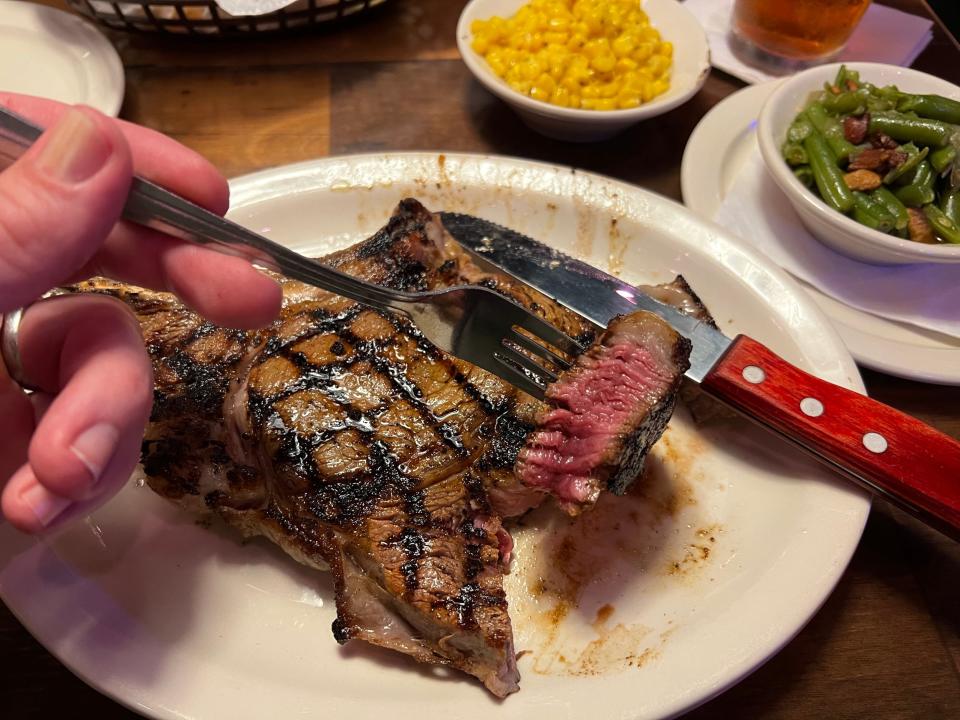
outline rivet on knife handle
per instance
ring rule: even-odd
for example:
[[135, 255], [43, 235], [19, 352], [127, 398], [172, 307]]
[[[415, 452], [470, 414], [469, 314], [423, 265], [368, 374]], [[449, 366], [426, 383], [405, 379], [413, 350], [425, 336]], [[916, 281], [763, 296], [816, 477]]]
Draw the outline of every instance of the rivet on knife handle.
[[818, 455], [842, 472], [926, 522], [960, 541], [960, 443], [913, 418], [867, 397], [823, 381], [796, 368], [756, 341], [746, 336], [738, 336], [724, 355], [703, 380], [702, 387], [716, 397]]

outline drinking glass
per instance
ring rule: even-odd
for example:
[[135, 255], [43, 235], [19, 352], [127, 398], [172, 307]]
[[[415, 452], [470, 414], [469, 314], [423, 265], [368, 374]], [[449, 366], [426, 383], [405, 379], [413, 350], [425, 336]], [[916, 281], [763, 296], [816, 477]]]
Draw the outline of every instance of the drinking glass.
[[794, 70], [826, 62], [835, 58], [843, 48], [869, 6], [871, 0], [736, 0], [732, 20], [732, 36], [734, 49], [755, 63], [785, 70]]

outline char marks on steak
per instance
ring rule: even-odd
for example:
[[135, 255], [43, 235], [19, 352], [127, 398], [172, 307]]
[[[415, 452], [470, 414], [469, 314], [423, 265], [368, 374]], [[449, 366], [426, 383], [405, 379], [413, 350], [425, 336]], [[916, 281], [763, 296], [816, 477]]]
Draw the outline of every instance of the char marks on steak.
[[[144, 441], [142, 458], [149, 484], [156, 492], [195, 510], [211, 510], [247, 535], [266, 535], [300, 562], [333, 571], [338, 615], [333, 632], [340, 643], [355, 638], [404, 652], [421, 661], [450, 664], [476, 676], [495, 694], [502, 697], [518, 688], [512, 633], [502, 584], [503, 558], [511, 546], [491, 497], [500, 494], [524, 509], [536, 503], [536, 494], [519, 487], [511, 470], [540, 404], [493, 376], [438, 351], [408, 322], [293, 281], [283, 280], [284, 304], [280, 319], [266, 331], [244, 333], [213, 327], [168, 296], [97, 281], [94, 288], [120, 295], [138, 314], [156, 371], [155, 407]], [[436, 221], [418, 202], [406, 201], [382, 230], [366, 242], [325, 259], [344, 272], [399, 289], [417, 290], [459, 283], [459, 259]]]
[[[143, 444], [142, 461], [151, 489], [196, 513], [214, 513], [247, 536], [265, 536], [302, 564], [333, 572], [337, 610], [333, 633], [340, 643], [356, 638], [410, 655], [421, 661], [452, 665], [479, 678], [493, 694], [502, 697], [518, 689], [518, 676], [502, 577], [513, 544], [500, 519], [522, 514], [545, 498], [543, 491], [522, 485], [514, 471], [516, 458], [546, 406], [495, 377], [433, 348], [410, 323], [291, 280], [283, 279], [284, 303], [279, 320], [261, 332], [232, 331], [210, 325], [170, 296], [98, 279], [72, 289], [115, 294], [137, 313], [155, 370], [155, 404]], [[424, 290], [474, 281], [505, 293], [587, 345], [597, 333], [579, 317], [507, 277], [481, 271], [418, 202], [405, 199], [385, 227], [368, 240], [323, 259], [346, 273], [397, 289]], [[699, 313], [703, 308], [682, 280], [653, 289], [688, 312]]]
[[640, 311], [613, 319], [598, 341], [576, 359], [575, 364], [547, 388], [546, 397], [550, 407], [542, 412], [519, 457], [516, 472], [524, 484], [551, 492], [567, 512], [575, 514], [594, 503], [603, 489], [622, 494], [640, 474], [646, 454], [662, 434], [672, 413], [683, 374], [689, 366], [690, 342], [659, 317], [649, 312]]

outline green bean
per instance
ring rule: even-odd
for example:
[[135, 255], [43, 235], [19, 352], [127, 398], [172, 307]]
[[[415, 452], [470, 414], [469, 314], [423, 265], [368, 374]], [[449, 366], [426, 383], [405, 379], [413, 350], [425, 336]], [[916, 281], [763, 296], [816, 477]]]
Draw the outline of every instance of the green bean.
[[905, 206], [887, 187], [881, 186], [872, 192], [872, 198], [882, 204], [894, 219], [894, 228], [901, 231], [907, 229], [909, 222], [909, 215]]
[[822, 103], [814, 102], [805, 109], [806, 115], [812, 125], [825, 139], [837, 160], [845, 163], [856, 148], [853, 144], [846, 140], [842, 126], [838, 120], [828, 114]]
[[848, 80], [860, 85], [860, 77], [858, 71], [849, 70], [845, 65], [841, 65], [835, 79], [834, 85], [842, 89], [846, 89], [846, 84]]
[[798, 114], [790, 126], [787, 132], [787, 142], [800, 143], [809, 135], [812, 130], [812, 126], [803, 114]]
[[846, 78], [847, 69], [845, 65], [841, 65], [838, 71], [833, 84], [837, 87], [842, 87]]
[[960, 102], [937, 95], [924, 95], [904, 94], [897, 105], [897, 109], [902, 112], [911, 111], [917, 113], [919, 116], [954, 124], [960, 124]]
[[803, 147], [799, 143], [793, 142], [785, 142], [782, 148], [782, 155], [790, 166], [806, 165], [809, 161], [807, 155]]
[[913, 171], [927, 156], [929, 152], [929, 148], [925, 147], [918, 151], [916, 147], [913, 143], [908, 143], [900, 146], [900, 150], [906, 152], [908, 156], [907, 160], [891, 170], [884, 176], [883, 183], [888, 184], [892, 184]]
[[802, 183], [809, 188], [813, 188], [815, 185], [815, 179], [812, 170], [809, 165], [801, 165], [793, 168], [793, 173], [800, 181]]
[[949, 219], [960, 227], [960, 188], [954, 188], [942, 194], [940, 201], [940, 208]]
[[952, 220], [935, 205], [930, 204], [923, 207], [923, 211], [933, 228], [942, 240], [955, 244], [960, 244], [960, 226]]
[[937, 173], [941, 174], [951, 166], [956, 158], [957, 150], [953, 146], [949, 145], [933, 151], [929, 155], [929, 161]]
[[934, 187], [935, 175], [928, 161], [922, 161], [916, 168], [908, 183], [898, 188], [894, 192], [895, 196], [907, 206], [920, 208], [932, 202], [936, 196]]
[[891, 109], [895, 108], [897, 104], [905, 95], [894, 85], [889, 85], [878, 88], [871, 86], [872, 93], [878, 98], [883, 100], [889, 104]]
[[864, 192], [853, 191], [854, 200], [852, 218], [858, 222], [881, 232], [887, 233], [894, 228], [894, 218], [881, 204], [873, 202]]
[[861, 89], [856, 91], [846, 91], [834, 96], [832, 93], [824, 93], [821, 101], [825, 109], [830, 113], [836, 115], [862, 115], [867, 109], [867, 102], [870, 97], [869, 93]]
[[843, 213], [847, 213], [852, 209], [854, 201], [853, 194], [844, 181], [843, 176], [837, 165], [836, 158], [832, 153], [825, 139], [819, 132], [813, 131], [803, 142], [803, 146], [806, 151], [810, 161], [810, 166], [819, 193], [826, 203]]
[[950, 125], [934, 120], [910, 117], [901, 113], [893, 112], [881, 112], [870, 115], [869, 133], [882, 132], [899, 141], [913, 141], [922, 145], [938, 147], [946, 145], [955, 130]]

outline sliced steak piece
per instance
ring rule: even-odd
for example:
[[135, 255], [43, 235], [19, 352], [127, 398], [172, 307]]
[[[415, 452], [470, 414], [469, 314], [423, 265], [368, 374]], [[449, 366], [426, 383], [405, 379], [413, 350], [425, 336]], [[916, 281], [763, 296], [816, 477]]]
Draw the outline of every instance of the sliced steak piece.
[[547, 389], [546, 397], [550, 407], [541, 414], [519, 457], [516, 471], [523, 484], [550, 492], [567, 512], [575, 514], [594, 503], [603, 489], [621, 494], [640, 474], [645, 456], [663, 432], [672, 413], [683, 374], [689, 366], [690, 341], [675, 332], [671, 326], [653, 313], [640, 311], [613, 319], [599, 340]]

